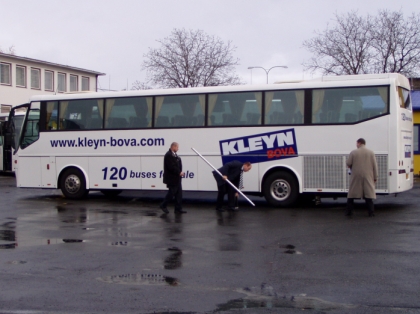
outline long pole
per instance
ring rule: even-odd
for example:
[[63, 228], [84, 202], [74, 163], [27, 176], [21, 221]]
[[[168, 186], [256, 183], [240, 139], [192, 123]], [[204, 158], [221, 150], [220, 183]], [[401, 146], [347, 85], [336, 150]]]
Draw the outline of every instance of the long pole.
[[[216, 168], [207, 160], [196, 150], [194, 148], [190, 148], [200, 157], [217, 173], [222, 177], [224, 176], [219, 172], [217, 168]], [[227, 179], [225, 181], [229, 184], [240, 194], [253, 206], [255, 206], [255, 204], [246, 196], [232, 183]]]

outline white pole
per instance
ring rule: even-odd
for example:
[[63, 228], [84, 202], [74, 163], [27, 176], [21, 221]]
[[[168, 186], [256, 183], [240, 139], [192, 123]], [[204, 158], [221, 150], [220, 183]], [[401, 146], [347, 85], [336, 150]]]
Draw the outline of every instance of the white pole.
[[[194, 148], [190, 148], [199, 156], [217, 173], [222, 177], [224, 176], [207, 160], [196, 150]], [[225, 181], [229, 184], [240, 194], [253, 206], [255, 206], [255, 204], [246, 196], [232, 183], [227, 179]]]

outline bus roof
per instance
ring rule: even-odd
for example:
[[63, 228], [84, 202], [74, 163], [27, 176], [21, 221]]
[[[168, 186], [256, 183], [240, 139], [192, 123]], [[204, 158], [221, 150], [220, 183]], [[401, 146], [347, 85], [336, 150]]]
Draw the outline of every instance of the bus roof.
[[266, 91], [284, 89], [323, 88], [328, 87], [338, 87], [343, 86], [343, 82], [346, 81], [346, 86], [354, 86], [377, 85], [389, 84], [394, 79], [397, 85], [410, 90], [410, 85], [408, 79], [401, 74], [393, 73], [386, 73], [384, 74], [372, 74], [354, 75], [332, 76], [325, 76], [311, 80], [297, 81], [280, 82], [272, 84], [256, 85], [242, 85], [226, 86], [202, 87], [159, 89], [139, 90], [112, 92], [99, 92], [68, 94], [63, 93], [55, 95], [35, 95], [30, 98], [30, 102], [41, 101], [51, 101], [77, 99], [106, 98], [127, 97], [167, 95], [197, 94], [212, 93], [255, 91]]

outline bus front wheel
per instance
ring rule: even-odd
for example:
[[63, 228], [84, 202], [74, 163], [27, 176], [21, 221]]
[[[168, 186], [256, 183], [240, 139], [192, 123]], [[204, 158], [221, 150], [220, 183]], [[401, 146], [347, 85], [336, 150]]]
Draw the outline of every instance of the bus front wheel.
[[285, 172], [279, 171], [281, 172], [276, 172], [268, 176], [264, 183], [263, 188], [263, 192], [266, 199], [271, 205], [276, 206], [284, 207], [289, 206], [295, 203], [298, 197], [298, 184], [296, 178], [292, 174]]
[[66, 198], [71, 199], [81, 199], [85, 197], [89, 192], [86, 188], [86, 181], [83, 173], [78, 169], [72, 168], [65, 171], [61, 177], [60, 187], [63, 194]]

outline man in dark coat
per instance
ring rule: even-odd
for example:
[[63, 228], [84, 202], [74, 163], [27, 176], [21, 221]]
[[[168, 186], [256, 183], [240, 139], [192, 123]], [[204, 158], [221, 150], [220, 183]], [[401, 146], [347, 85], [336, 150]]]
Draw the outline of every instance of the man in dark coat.
[[182, 171], [182, 165], [181, 158], [177, 154], [179, 147], [178, 143], [173, 142], [170, 148], [164, 157], [164, 163], [163, 182], [168, 186], [168, 192], [163, 201], [159, 206], [165, 214], [169, 213], [167, 207], [167, 203], [174, 199], [175, 205], [175, 213], [186, 213], [186, 211], [182, 210], [182, 186], [181, 181], [184, 174]]
[[213, 171], [213, 175], [217, 183], [218, 188], [218, 192], [216, 208], [220, 212], [224, 211], [222, 208], [224, 196], [227, 192], [228, 196], [228, 206], [229, 210], [239, 210], [235, 205], [235, 197], [239, 196], [234, 188], [230, 184], [226, 182], [226, 178], [232, 183], [239, 189], [241, 189], [240, 183], [243, 172], [248, 172], [252, 167], [251, 163], [249, 162], [242, 163], [242, 162], [235, 160], [225, 164], [217, 170], [223, 175], [221, 176], [215, 171]]
[[368, 209], [369, 218], [374, 216], [374, 208], [373, 199], [376, 199], [375, 184], [378, 178], [378, 168], [374, 152], [365, 147], [366, 142], [363, 138], [359, 138], [356, 143], [357, 149], [352, 151], [347, 159], [346, 163], [351, 172], [350, 184], [347, 199], [347, 207], [346, 216], [352, 217], [354, 205], [354, 199], [364, 198]]

